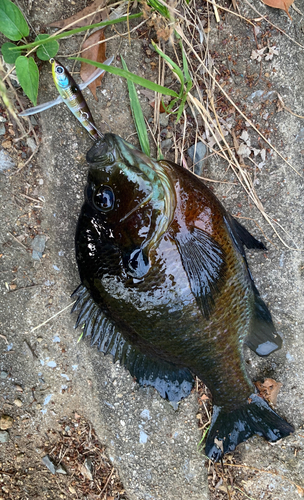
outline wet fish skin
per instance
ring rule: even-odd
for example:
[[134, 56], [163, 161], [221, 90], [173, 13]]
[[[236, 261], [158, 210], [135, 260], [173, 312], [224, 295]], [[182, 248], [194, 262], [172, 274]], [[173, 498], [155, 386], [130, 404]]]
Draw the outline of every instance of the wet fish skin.
[[[214, 407], [213, 419], [207, 440], [206, 453], [214, 461], [256, 432], [272, 442], [291, 433], [293, 428], [270, 409], [268, 405], [254, 394], [254, 387], [246, 372], [242, 349], [244, 341], [259, 354], [267, 355], [281, 346], [281, 340], [275, 331], [269, 311], [259, 295], [249, 271], [243, 245], [253, 248], [265, 248], [229, 215], [211, 191], [196, 177], [181, 167], [166, 161], [155, 162], [114, 134], [106, 134], [103, 140], [96, 143], [86, 156], [90, 166], [84, 204], [79, 219], [76, 234], [76, 256], [83, 289], [78, 297], [81, 303], [80, 319], [85, 321], [85, 331], [98, 340], [102, 352], [110, 352], [125, 365], [141, 381], [159, 388], [160, 380], [165, 380], [168, 394], [179, 399], [187, 394], [191, 385], [191, 374], [195, 374], [203, 380], [212, 392]], [[105, 334], [99, 323], [101, 314], [111, 323], [114, 334]], [[90, 301], [87, 297], [91, 297], [96, 307], [92, 313], [83, 312]], [[108, 346], [101, 342], [106, 335]], [[170, 387], [175, 384], [175, 390], [170, 393]]]

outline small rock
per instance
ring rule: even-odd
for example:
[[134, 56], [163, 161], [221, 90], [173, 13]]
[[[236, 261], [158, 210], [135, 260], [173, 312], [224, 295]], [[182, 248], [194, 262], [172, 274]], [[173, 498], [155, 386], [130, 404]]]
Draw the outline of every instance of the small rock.
[[0, 152], [0, 172], [4, 172], [4, 171], [12, 168], [15, 167], [16, 164], [15, 163], [12, 159], [7, 152], [1, 149]]
[[166, 113], [160, 113], [159, 119], [159, 123], [161, 127], [167, 127], [168, 125], [169, 119], [169, 115]]
[[6, 431], [0, 431], [0, 443], [7, 443], [9, 440], [9, 433]]
[[172, 139], [167, 139], [161, 142], [161, 149], [165, 151], [168, 151], [171, 147], [173, 143]]
[[2, 415], [0, 419], [0, 429], [2, 430], [6, 430], [12, 427], [13, 423], [13, 419], [11, 416], [7, 415]]
[[32, 124], [34, 126], [38, 125], [38, 123], [34, 116], [31, 116], [29, 117]]
[[207, 150], [206, 146], [205, 146], [201, 141], [196, 144], [196, 150], [195, 159], [194, 157], [195, 145], [194, 145], [189, 148], [187, 152], [194, 164], [194, 171], [196, 175], [202, 175], [204, 157], [205, 157]]
[[48, 469], [49, 469], [52, 474], [55, 474], [56, 472], [56, 468], [54, 464], [50, 458], [49, 455], [47, 455], [42, 458], [42, 461]]
[[16, 391], [21, 392], [22, 394], [23, 390], [23, 389], [20, 385], [16, 384], [15, 387]]
[[1, 371], [0, 374], [0, 379], [6, 379], [8, 375], [8, 373], [4, 371]]
[[63, 466], [61, 465], [59, 465], [56, 469], [56, 473], [58, 474], [62, 474], [66, 475], [67, 473], [67, 472]]
[[46, 236], [42, 235], [36, 235], [31, 244], [32, 250], [32, 258], [39, 261], [42, 257], [45, 248], [45, 244], [47, 239]]
[[36, 143], [34, 139], [30, 137], [29, 136], [26, 140], [27, 145], [32, 151], [33, 153], [37, 148], [37, 147]]
[[6, 130], [5, 127], [4, 123], [0, 123], [0, 135], [5, 135]]
[[17, 407], [21, 407], [23, 404], [23, 403], [20, 399], [16, 399], [15, 398], [14, 403]]
[[1, 116], [0, 117], [0, 121], [1, 123], [5, 123], [7, 120], [5, 117]]

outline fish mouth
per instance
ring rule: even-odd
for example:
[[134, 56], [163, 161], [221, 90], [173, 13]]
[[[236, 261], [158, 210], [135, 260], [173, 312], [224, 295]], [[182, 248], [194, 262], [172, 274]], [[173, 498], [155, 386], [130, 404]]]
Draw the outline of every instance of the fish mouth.
[[86, 156], [87, 161], [91, 164], [90, 169], [92, 171], [100, 169], [109, 170], [114, 167], [119, 168], [128, 179], [144, 181], [147, 189], [147, 196], [121, 218], [120, 222], [124, 222], [133, 214], [141, 208], [149, 204], [152, 206], [151, 226], [147, 235], [141, 246], [141, 248], [146, 255], [157, 246], [162, 236], [167, 230], [173, 219], [176, 205], [175, 189], [169, 174], [169, 170], [160, 162], [155, 161], [115, 134], [105, 134], [104, 138], [98, 140], [88, 152]]

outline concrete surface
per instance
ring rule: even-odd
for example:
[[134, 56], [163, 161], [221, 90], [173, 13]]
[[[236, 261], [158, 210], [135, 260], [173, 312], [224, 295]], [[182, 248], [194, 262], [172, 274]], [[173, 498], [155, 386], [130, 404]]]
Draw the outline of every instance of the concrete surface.
[[[15, 398], [14, 384], [20, 384], [24, 389], [21, 398], [24, 411], [30, 413], [32, 429], [41, 432], [55, 425], [60, 417], [76, 410], [92, 422], [113, 463], [118, 469], [130, 500], [204, 500], [209, 496], [204, 457], [196, 451], [200, 437], [196, 417], [198, 405], [194, 394], [181, 403], [177, 412], [153, 390], [139, 387], [127, 372], [84, 342], [76, 343], [80, 332], [73, 329], [75, 316], [71, 317], [68, 309], [44, 326], [31, 333], [32, 329], [71, 303], [70, 295], [79, 283], [74, 254], [74, 231], [81, 203], [87, 170], [85, 154], [91, 143], [87, 134], [62, 104], [39, 115], [42, 140], [37, 162], [12, 178], [0, 173], [2, 215], [0, 219], [1, 263], [0, 339], [1, 353], [0, 368], [10, 376], [0, 381], [3, 407], [12, 405]], [[282, 382], [283, 386], [278, 398], [277, 411], [296, 427], [296, 434], [273, 447], [257, 437], [240, 446], [242, 462], [248, 466], [274, 471], [303, 486], [304, 453], [303, 410], [304, 377], [303, 372], [303, 253], [285, 248], [247, 198], [240, 186], [235, 186], [230, 190], [223, 184], [215, 187], [218, 195], [233, 214], [239, 212], [235, 204], [242, 204], [241, 215], [256, 220], [270, 240], [267, 253], [247, 252], [250, 266], [260, 293], [269, 306], [284, 341], [283, 351], [266, 360], [259, 360], [247, 352], [248, 366], [253, 378], [271, 377]], [[268, 155], [266, 165], [258, 175], [257, 190], [267, 211], [287, 229], [299, 248], [303, 247], [303, 179], [277, 157]], [[272, 75], [272, 84], [295, 113], [304, 115], [303, 94], [304, 51], [277, 32], [273, 36], [280, 49], [280, 56], [271, 64], [277, 68]], [[112, 131], [133, 142], [134, 129], [129, 110], [125, 83], [107, 74], [98, 104], [85, 94], [97, 122], [100, 115], [111, 127]], [[303, 121], [285, 111], [271, 117], [272, 140], [303, 176], [304, 130]], [[259, 473], [245, 484], [247, 494], [257, 498], [291, 500], [297, 496], [296, 486], [271, 474]], [[107, 53], [122, 53], [131, 71], [140, 68], [140, 74], [150, 71], [145, 66], [140, 41], [133, 41], [131, 49], [125, 40], [120, 47], [116, 41]], [[30, 253], [7, 233], [32, 235], [31, 231], [47, 236], [45, 251], [40, 261], [34, 261]], [[300, 16], [293, 12], [294, 26], [283, 13], [267, 9], [272, 21], [303, 43]], [[215, 47], [226, 36], [241, 29], [241, 22], [228, 15], [220, 27], [213, 25]], [[41, 73], [40, 103], [55, 97], [55, 93], [48, 66], [44, 64]], [[44, 196], [43, 209], [32, 209], [29, 217], [29, 204], [15, 201], [27, 186], [31, 197]], [[225, 166], [214, 160], [209, 163], [208, 176], [223, 179]], [[63, 7], [52, 0], [47, 15], [51, 21], [59, 17]], [[61, 53], [70, 53], [76, 46], [73, 40], [61, 44]], [[244, 65], [250, 56], [246, 46], [237, 56]], [[263, 238], [253, 222], [248, 220], [245, 226], [258, 237]], [[34, 9], [33, 19], [42, 22], [43, 12]], [[17, 283], [17, 289], [8, 291], [6, 284]], [[247, 31], [248, 43], [252, 45], [252, 32]], [[30, 248], [30, 240], [26, 237], [23, 241], [26, 248]], [[31, 387], [35, 387], [36, 403], [32, 397]], [[260, 88], [245, 89], [249, 95]], [[261, 79], [261, 89], [266, 83]]]

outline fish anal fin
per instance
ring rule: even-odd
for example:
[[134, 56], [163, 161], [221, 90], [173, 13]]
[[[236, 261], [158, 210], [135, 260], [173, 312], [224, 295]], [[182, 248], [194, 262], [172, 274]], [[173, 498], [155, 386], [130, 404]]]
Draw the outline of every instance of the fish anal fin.
[[260, 296], [256, 293], [254, 293], [254, 307], [250, 327], [250, 331], [245, 340], [246, 345], [258, 355], [261, 356], [267, 356], [274, 351], [281, 348], [282, 344], [282, 339], [276, 331], [272, 319], [271, 315], [266, 305]]
[[77, 299], [72, 311], [79, 311], [77, 321], [77, 325], [83, 325], [83, 338], [90, 337], [91, 341], [91, 345], [97, 345], [98, 349], [105, 354], [112, 354], [114, 362], [118, 361], [127, 368], [132, 376], [135, 377], [138, 383], [143, 386], [151, 386], [155, 388], [163, 398], [167, 398], [171, 401], [179, 401], [189, 395], [193, 386], [194, 381], [191, 373], [187, 368], [183, 368], [162, 360], [150, 354], [144, 354], [135, 346], [130, 343], [117, 329], [110, 319], [108, 319], [99, 307], [95, 304], [88, 291], [84, 286], [80, 286], [75, 291], [72, 296]]
[[225, 257], [223, 250], [209, 234], [199, 228], [193, 227], [186, 231], [175, 234], [174, 238], [181, 257], [182, 263], [190, 284], [191, 290], [195, 297], [197, 302], [205, 317], [208, 318], [211, 314], [215, 298], [221, 287], [226, 268]]
[[220, 460], [224, 454], [234, 450], [237, 445], [245, 441], [255, 434], [262, 436], [270, 442], [274, 442], [293, 433], [295, 428], [282, 418], [267, 404], [265, 400], [253, 393], [248, 399], [236, 409], [228, 412], [224, 408], [213, 406], [213, 414], [206, 442], [205, 451], [206, 456], [215, 462]]

